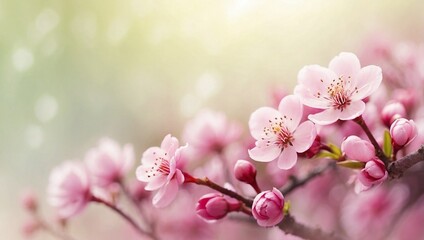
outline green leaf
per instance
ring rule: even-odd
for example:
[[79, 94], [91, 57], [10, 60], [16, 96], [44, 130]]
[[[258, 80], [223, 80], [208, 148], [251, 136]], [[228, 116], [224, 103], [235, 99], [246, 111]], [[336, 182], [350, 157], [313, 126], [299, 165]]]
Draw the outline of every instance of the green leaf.
[[328, 146], [336, 156], [341, 157], [343, 155], [341, 149], [337, 146], [333, 144], [329, 143]]
[[286, 215], [289, 213], [290, 207], [290, 201], [286, 200], [288, 201], [285, 201], [283, 208], [283, 212], [285, 216]]
[[337, 162], [337, 165], [342, 166], [347, 168], [356, 169], [361, 169], [365, 167], [365, 164], [366, 163], [353, 160], [344, 160], [346, 161]]
[[322, 151], [315, 155], [315, 158], [329, 158], [334, 160], [338, 160], [339, 158], [336, 154], [326, 151]]
[[391, 133], [387, 130], [385, 130], [384, 134], [384, 138], [383, 151], [385, 155], [389, 158], [391, 157], [393, 149], [392, 144], [392, 140], [390, 134]]

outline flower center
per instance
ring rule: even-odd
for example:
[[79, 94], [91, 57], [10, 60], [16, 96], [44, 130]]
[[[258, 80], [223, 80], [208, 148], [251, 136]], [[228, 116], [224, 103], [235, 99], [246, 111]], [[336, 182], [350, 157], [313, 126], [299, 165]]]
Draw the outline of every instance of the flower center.
[[[168, 175], [170, 172], [170, 167], [169, 160], [163, 157], [158, 156], [155, 158], [154, 165], [151, 166], [151, 168], [145, 171], [148, 177], [148, 178], [157, 176], [158, 174], [161, 175]], [[155, 155], [156, 155], [156, 153], [152, 153]], [[167, 153], [164, 154], [167, 155]]]
[[[275, 121], [269, 119], [270, 127], [265, 127], [264, 130], [266, 136], [273, 135], [277, 138], [274, 141], [268, 140], [266, 145], [269, 146], [270, 144], [274, 144], [280, 147], [280, 148], [284, 148], [288, 146], [288, 145], [292, 146], [292, 143], [294, 139], [291, 132], [288, 129], [284, 124], [283, 122], [283, 117], [279, 117], [281, 118], [275, 118]], [[285, 117], [284, 115], [284, 119], [287, 119], [286, 115]], [[291, 117], [290, 120], [292, 120]], [[265, 140], [264, 137], [263, 140]]]
[[[337, 110], [343, 111], [345, 108], [351, 104], [351, 100], [350, 98], [352, 94], [350, 90], [349, 91], [349, 87], [351, 83], [350, 76], [348, 76], [346, 80], [343, 76], [339, 77], [337, 81], [334, 78], [328, 87], [327, 85], [327, 91], [328, 97], [323, 97], [326, 99], [330, 101], [330, 106]], [[321, 93], [318, 93], [318, 97], [320, 97]], [[357, 88], [355, 87], [354, 91], [357, 91]]]

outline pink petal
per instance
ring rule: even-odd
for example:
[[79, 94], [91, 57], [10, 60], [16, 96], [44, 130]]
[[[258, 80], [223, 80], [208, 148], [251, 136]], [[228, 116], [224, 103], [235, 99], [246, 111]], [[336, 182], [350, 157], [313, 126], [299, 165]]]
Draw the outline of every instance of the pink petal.
[[330, 69], [336, 73], [338, 77], [342, 76], [346, 78], [350, 76], [352, 78], [354, 78], [361, 68], [359, 60], [355, 54], [346, 52], [342, 52], [337, 56], [332, 59], [329, 65], [329, 69]]
[[298, 81], [299, 85], [295, 89], [295, 94], [301, 98], [302, 103], [306, 105], [314, 108], [318, 108], [322, 109], [328, 107], [328, 101], [322, 98], [323, 97], [318, 98], [317, 93], [321, 93], [321, 96], [327, 94], [327, 87], [331, 84], [332, 80], [337, 78], [334, 72], [326, 68], [316, 65], [311, 65], [302, 68], [298, 74]]
[[359, 116], [364, 112], [365, 108], [365, 103], [362, 101], [354, 101], [356, 102], [351, 102], [351, 104], [346, 108], [342, 111], [340, 113], [339, 118], [342, 120], [350, 120], [355, 118]]
[[156, 158], [161, 157], [167, 159], [168, 159], [168, 156], [165, 155], [165, 151], [158, 147], [150, 147], [144, 152], [142, 156], [141, 163], [144, 165], [153, 165], [155, 162]]
[[169, 181], [166, 185], [159, 189], [159, 190], [153, 198], [152, 201], [153, 205], [158, 208], [162, 208], [165, 207], [171, 203], [175, 198], [178, 192], [179, 187], [178, 183], [176, 179], [172, 179], [174, 180]]
[[296, 130], [293, 135], [294, 139], [293, 144], [294, 149], [295, 147], [296, 152], [303, 152], [309, 149], [316, 137], [316, 130], [315, 126], [312, 122], [308, 121], [306, 121], [299, 125], [299, 126]]
[[268, 107], [261, 107], [252, 113], [249, 120], [249, 126], [251, 134], [257, 140], [263, 138], [261, 137], [266, 137], [264, 130], [265, 127], [270, 127], [270, 123], [269, 120], [273, 120], [276, 118], [280, 118], [282, 114], [278, 111], [272, 108]]
[[167, 152], [170, 156], [172, 156], [176, 153], [175, 152], [179, 146], [179, 143], [177, 138], [171, 136], [171, 134], [168, 134], [163, 140], [161, 144], [161, 149], [162, 149]]
[[143, 165], [137, 167], [136, 172], [136, 176], [139, 181], [145, 182], [149, 182], [151, 180], [146, 172], [150, 171], [151, 167]]
[[297, 160], [297, 154], [295, 148], [290, 146], [291, 147], [288, 147], [284, 148], [278, 160], [278, 167], [285, 170], [290, 169], [296, 164]]
[[339, 118], [340, 111], [329, 108], [331, 109], [327, 109], [321, 112], [316, 114], [312, 114], [308, 116], [309, 120], [319, 125], [327, 125], [336, 122]]
[[351, 90], [353, 92], [352, 97], [352, 101], [362, 100], [363, 99], [369, 96], [374, 92], [375, 92], [380, 85], [382, 81], [382, 71], [380, 67], [372, 65], [370, 65], [361, 69], [357, 75], [355, 79], [356, 84], [353, 84]]
[[166, 183], [167, 179], [167, 177], [163, 175], [159, 175], [161, 176], [156, 176], [152, 178], [150, 178], [150, 180], [145, 187], [145, 190], [149, 191], [153, 191], [161, 187]]
[[252, 149], [248, 150], [249, 156], [254, 160], [262, 162], [269, 162], [275, 159], [280, 155], [281, 151], [281, 150], [278, 146], [271, 144], [273, 145], [271, 145], [267, 147], [266, 146], [262, 147], [255, 147]]
[[299, 124], [301, 117], [302, 119], [303, 111], [303, 107], [300, 101], [299, 97], [298, 97], [294, 95], [288, 95], [282, 99], [279, 105], [278, 109], [282, 116], [286, 116], [288, 118], [283, 118], [284, 123], [286, 127], [287, 127], [290, 132], [294, 131]]

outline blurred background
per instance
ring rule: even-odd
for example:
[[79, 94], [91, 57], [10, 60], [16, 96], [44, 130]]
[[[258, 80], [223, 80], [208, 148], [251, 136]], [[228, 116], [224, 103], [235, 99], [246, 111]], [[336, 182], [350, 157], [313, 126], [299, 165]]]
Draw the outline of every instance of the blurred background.
[[[290, 90], [295, 85], [297, 72], [303, 65], [316, 64], [327, 65], [330, 59], [342, 51], [357, 51], [367, 36], [381, 32], [397, 39], [423, 39], [424, 2], [417, 0], [370, 1], [304, 0], [255, 1], [251, 0], [219, 1], [183, 1], [113, 0], [109, 1], [87, 0], [42, 0], [22, 1], [0, 0], [0, 132], [0, 177], [3, 189], [0, 193], [0, 239], [21, 239], [20, 227], [25, 215], [19, 206], [18, 198], [22, 189], [34, 188], [43, 203], [49, 173], [53, 166], [66, 159], [81, 159], [89, 148], [95, 145], [100, 137], [109, 136], [122, 143], [133, 142], [138, 157], [150, 145], [159, 143], [165, 134], [180, 135], [185, 122], [201, 109], [207, 107], [227, 113], [231, 118], [239, 120], [246, 128], [248, 116], [256, 108], [270, 102], [272, 89], [284, 87]], [[46, 212], [50, 211], [47, 206], [43, 206]], [[39, 239], [48, 239], [45, 235]]]

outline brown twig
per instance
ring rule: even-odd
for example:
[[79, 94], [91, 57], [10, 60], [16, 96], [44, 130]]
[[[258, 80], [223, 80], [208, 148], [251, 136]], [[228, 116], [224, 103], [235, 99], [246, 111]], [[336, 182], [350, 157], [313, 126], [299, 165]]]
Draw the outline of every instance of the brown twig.
[[297, 222], [296, 221], [293, 216], [292, 217], [290, 214], [286, 214], [282, 222], [277, 226], [286, 233], [300, 237], [304, 239], [313, 240], [345, 240], [346, 238], [338, 235], [334, 233], [327, 233], [318, 228], [315, 228], [309, 227]]
[[252, 208], [253, 200], [245, 198], [237, 193], [235, 192], [220, 186], [212, 181], [206, 177], [201, 179], [199, 178], [194, 178], [194, 180], [189, 182], [197, 183], [195, 184], [206, 186], [224, 194], [228, 196], [236, 199], [244, 203], [247, 206]]
[[422, 145], [417, 151], [402, 158], [397, 160], [390, 163], [388, 167], [387, 167], [390, 178], [394, 179], [399, 178], [402, 176], [405, 171], [411, 167], [419, 162], [424, 161], [424, 145]]
[[356, 123], [362, 128], [367, 136], [374, 147], [375, 148], [376, 156], [384, 162], [386, 166], [387, 167], [389, 163], [389, 159], [386, 156], [378, 143], [370, 130], [361, 115], [353, 120]]
[[300, 179], [294, 176], [291, 176], [291, 180], [290, 184], [279, 190], [281, 191], [283, 195], [287, 195], [299, 187], [303, 186], [316, 177], [321, 175], [322, 174], [327, 170], [331, 168], [334, 168], [336, 165], [334, 161], [333, 161], [321, 167], [319, 167], [313, 170], [304, 177]]
[[125, 213], [120, 209], [113, 204], [110, 203], [101, 199], [97, 198], [93, 196], [91, 200], [91, 201], [95, 202], [100, 203], [106, 206], [115, 212], [123, 218], [131, 225], [133, 226], [133, 227], [140, 235], [147, 236], [151, 237], [153, 239], [157, 239], [151, 233], [147, 232], [140, 227], [130, 216]]

